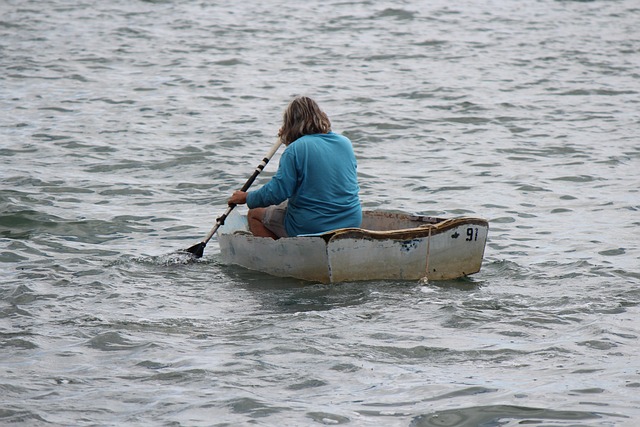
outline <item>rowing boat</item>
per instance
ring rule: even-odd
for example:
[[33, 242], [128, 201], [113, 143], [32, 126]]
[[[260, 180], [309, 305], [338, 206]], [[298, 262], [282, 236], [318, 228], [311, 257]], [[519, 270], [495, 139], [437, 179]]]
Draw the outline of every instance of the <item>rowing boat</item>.
[[222, 263], [235, 265], [281, 277], [292, 277], [314, 282], [333, 283], [366, 280], [390, 279], [405, 280], [445, 280], [458, 278], [476, 273], [480, 270], [488, 233], [488, 222], [482, 218], [464, 217], [447, 219], [382, 211], [364, 211], [362, 228], [344, 228], [318, 234], [276, 239], [253, 236], [249, 230], [246, 214], [235, 211], [229, 215], [219, 229], [218, 236]]

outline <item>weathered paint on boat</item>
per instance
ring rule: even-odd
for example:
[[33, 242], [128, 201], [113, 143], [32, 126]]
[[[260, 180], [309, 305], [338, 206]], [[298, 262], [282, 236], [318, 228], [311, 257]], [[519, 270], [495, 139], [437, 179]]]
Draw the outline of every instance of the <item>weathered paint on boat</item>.
[[328, 283], [365, 280], [389, 279], [414, 280], [425, 278], [432, 280], [446, 280], [473, 274], [480, 270], [488, 233], [488, 223], [485, 219], [467, 217], [446, 219], [378, 211], [364, 211], [362, 228], [339, 229], [320, 234], [277, 239], [255, 237], [249, 232], [246, 216], [235, 212], [228, 217], [217, 233], [223, 262], [278, 276]]

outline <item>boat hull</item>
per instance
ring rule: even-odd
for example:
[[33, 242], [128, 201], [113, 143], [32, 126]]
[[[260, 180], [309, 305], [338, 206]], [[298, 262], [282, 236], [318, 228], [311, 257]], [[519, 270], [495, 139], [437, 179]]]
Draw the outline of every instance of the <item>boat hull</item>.
[[218, 230], [218, 239], [223, 263], [239, 265], [246, 268], [282, 277], [292, 277], [315, 282], [332, 283], [365, 280], [393, 279], [398, 280], [416, 280], [426, 278], [430, 280], [446, 280], [474, 274], [480, 270], [488, 232], [488, 221], [478, 218], [462, 218], [446, 219], [373, 211], [364, 211], [362, 228], [339, 229], [317, 235], [275, 239], [253, 236], [248, 230], [246, 216], [234, 212]]

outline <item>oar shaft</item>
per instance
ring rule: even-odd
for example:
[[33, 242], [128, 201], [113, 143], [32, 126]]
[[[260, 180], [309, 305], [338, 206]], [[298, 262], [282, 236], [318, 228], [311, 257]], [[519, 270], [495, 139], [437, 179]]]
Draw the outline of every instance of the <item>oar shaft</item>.
[[[277, 151], [282, 143], [280, 139], [271, 147], [271, 148], [262, 160], [260, 164], [258, 164], [253, 173], [241, 188], [241, 191], [246, 192], [254, 182], [257, 177], [263, 170], [273, 156]], [[223, 225], [227, 217], [235, 207], [235, 204], [230, 204], [224, 214], [217, 218], [215, 225], [208, 234], [203, 242], [206, 245], [216, 232], [221, 225]]]
[[210, 231], [203, 241], [203, 243], [207, 244], [208, 242], [217, 231], [220, 226], [223, 225], [227, 217], [236, 205], [230, 205], [227, 209], [223, 215], [216, 219], [216, 223], [215, 225]]

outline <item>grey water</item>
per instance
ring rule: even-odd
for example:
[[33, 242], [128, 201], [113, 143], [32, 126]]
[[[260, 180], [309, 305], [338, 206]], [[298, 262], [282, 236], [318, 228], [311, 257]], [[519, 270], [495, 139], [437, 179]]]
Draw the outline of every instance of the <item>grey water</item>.
[[[65, 0], [1, 0], [0, 5], [0, 425], [132, 426], [342, 425], [365, 426], [640, 426], [640, 3], [636, 0], [343, 1]], [[215, 236], [199, 262], [185, 262], [175, 253], [203, 239], [233, 190], [239, 188], [274, 142], [285, 105], [298, 94], [313, 96], [331, 117], [334, 129], [354, 141], [364, 207], [447, 217], [476, 216], [488, 219], [491, 227], [481, 272], [467, 278], [444, 282], [372, 281], [323, 285], [270, 276], [222, 264]], [[265, 183], [277, 168], [277, 154], [255, 185]]]

